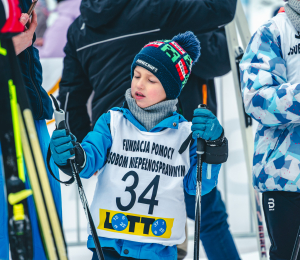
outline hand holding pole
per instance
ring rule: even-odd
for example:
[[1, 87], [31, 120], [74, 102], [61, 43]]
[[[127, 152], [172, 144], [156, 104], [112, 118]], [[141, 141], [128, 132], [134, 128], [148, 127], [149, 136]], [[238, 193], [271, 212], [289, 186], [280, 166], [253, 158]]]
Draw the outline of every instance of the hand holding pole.
[[[82, 183], [78, 172], [77, 167], [75, 160], [75, 151], [73, 156], [69, 159], [70, 161], [71, 166], [74, 178], [77, 184], [78, 188], [79, 195], [82, 203], [91, 232], [95, 246], [95, 249], [99, 260], [105, 260], [101, 246], [98, 237], [94, 223], [89, 209], [88, 202], [86, 198]], [[67, 132], [68, 130], [65, 121], [65, 112], [61, 109], [60, 109], [57, 101], [53, 95], [50, 95], [52, 99], [55, 106], [54, 116], [55, 118], [57, 129], [66, 129]]]

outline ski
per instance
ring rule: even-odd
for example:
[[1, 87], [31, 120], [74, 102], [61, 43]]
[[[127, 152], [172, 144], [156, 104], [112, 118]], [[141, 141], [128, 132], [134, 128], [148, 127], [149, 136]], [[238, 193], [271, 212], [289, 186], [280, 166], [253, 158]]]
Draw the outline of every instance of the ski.
[[[31, 196], [32, 191], [25, 188], [25, 178], [23, 161], [19, 159], [22, 155], [20, 139], [20, 135], [18, 133], [18, 121], [16, 115], [16, 99], [14, 86], [12, 80], [8, 78], [4, 67], [6, 63], [0, 62], [0, 86], [1, 90], [0, 101], [0, 109], [5, 112], [0, 113], [0, 120], [5, 123], [1, 126], [0, 137], [2, 153], [2, 160], [4, 172], [6, 189], [8, 214], [8, 230], [11, 256], [13, 260], [17, 260], [21, 259], [28, 260], [33, 258], [33, 246], [32, 233], [27, 202], [27, 197]], [[8, 52], [2, 52], [0, 55], [0, 59], [6, 56]]]
[[291, 258], [291, 260], [297, 260], [300, 249], [300, 227], [299, 227], [297, 235], [294, 246]]
[[40, 230], [46, 255], [49, 260], [67, 260], [67, 250], [64, 237], [63, 232], [56, 209], [53, 198], [44, 161], [35, 127], [33, 118], [22, 77], [11, 39], [2, 40], [1, 47], [5, 49], [7, 53], [6, 55], [1, 57], [2, 59], [1, 63], [3, 68], [3, 73], [6, 73], [11, 80], [11, 84], [15, 86], [18, 102], [17, 108], [18, 112], [19, 127], [20, 129], [23, 152], [28, 175], [33, 194], [34, 201], [39, 223]]

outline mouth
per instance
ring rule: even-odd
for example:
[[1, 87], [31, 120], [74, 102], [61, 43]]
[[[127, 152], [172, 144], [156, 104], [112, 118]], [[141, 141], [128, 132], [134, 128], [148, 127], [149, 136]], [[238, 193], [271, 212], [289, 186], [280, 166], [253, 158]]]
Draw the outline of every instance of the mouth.
[[144, 96], [141, 92], [136, 91], [138, 92], [135, 92], [135, 95], [136, 99], [140, 99], [145, 98], [145, 94]]

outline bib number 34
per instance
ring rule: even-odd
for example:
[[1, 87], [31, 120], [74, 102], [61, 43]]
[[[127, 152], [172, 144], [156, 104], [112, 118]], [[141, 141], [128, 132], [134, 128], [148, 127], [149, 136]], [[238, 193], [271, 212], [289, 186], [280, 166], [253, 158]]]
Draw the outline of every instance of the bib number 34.
[[[159, 201], [154, 198], [156, 198], [160, 176], [156, 175], [154, 178], [138, 198], [138, 203], [144, 204], [148, 204], [149, 206], [148, 214], [153, 214], [154, 206], [157, 206]], [[129, 192], [131, 196], [131, 199], [128, 205], [124, 206], [121, 202], [121, 197], [117, 197], [116, 200], [117, 207], [122, 211], [129, 211], [134, 205], [136, 201], [136, 194], [135, 190], [139, 183], [139, 178], [138, 174], [134, 171], [129, 171], [123, 176], [122, 181], [126, 181], [128, 177], [132, 176], [134, 179], [134, 181], [132, 185], [126, 187], [125, 191]], [[150, 199], [144, 198], [153, 186], [153, 189], [152, 194]]]

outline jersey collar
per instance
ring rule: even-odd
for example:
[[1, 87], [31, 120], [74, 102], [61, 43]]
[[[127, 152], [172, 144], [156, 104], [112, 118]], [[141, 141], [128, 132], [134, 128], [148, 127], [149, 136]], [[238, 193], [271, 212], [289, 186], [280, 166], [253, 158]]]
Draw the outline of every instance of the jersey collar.
[[[159, 132], [167, 128], [175, 129], [179, 129], [178, 128], [179, 123], [186, 121], [187, 121], [184, 117], [176, 112], [173, 112], [173, 115], [165, 119], [159, 123], [148, 132]], [[147, 131], [144, 126], [143, 126], [137, 121], [128, 108], [126, 108], [126, 104], [123, 104], [125, 105], [121, 108], [112, 108], [112, 110], [122, 112], [124, 117], [126, 118], [141, 131]]]

